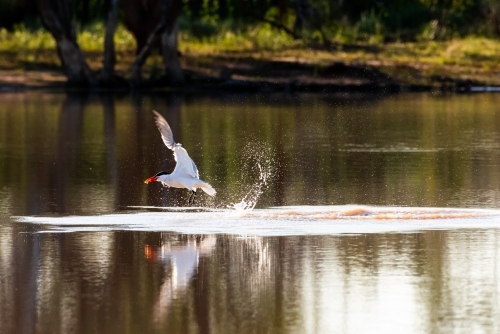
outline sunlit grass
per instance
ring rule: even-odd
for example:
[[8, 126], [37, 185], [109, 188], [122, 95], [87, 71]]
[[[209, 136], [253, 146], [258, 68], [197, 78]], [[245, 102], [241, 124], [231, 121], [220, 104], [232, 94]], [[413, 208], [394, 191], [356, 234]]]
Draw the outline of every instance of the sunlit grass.
[[193, 36], [187, 32], [181, 32], [179, 37], [181, 49], [190, 50], [196, 52], [206, 53], [221, 52], [241, 52], [261, 50], [278, 50], [290, 48], [295, 48], [300, 46], [305, 47], [305, 44], [299, 40], [295, 40], [287, 33], [270, 27], [266, 24], [259, 24], [237, 32], [227, 29], [222, 29], [216, 34], [212, 36], [200, 39]]
[[[187, 30], [179, 32], [179, 49], [184, 56], [182, 61], [201, 59], [209, 60], [214, 57], [241, 58], [268, 60], [297, 61], [324, 66], [337, 62], [375, 67], [393, 77], [405, 82], [426, 83], [431, 75], [446, 76], [463, 79], [472, 79], [489, 83], [500, 84], [500, 41], [481, 37], [471, 37], [446, 41], [423, 41], [408, 43], [391, 43], [383, 44], [378, 41], [355, 42], [347, 44], [339, 42], [341, 38], [332, 36], [332, 49], [313, 48], [306, 42], [295, 39], [284, 31], [272, 27], [266, 23], [262, 23], [237, 30], [222, 26], [207, 36], [197, 37]], [[51, 35], [43, 29], [30, 30], [21, 25], [13, 31], [0, 30], [0, 68], [19, 69], [34, 69], [40, 64], [59, 66], [55, 42]], [[78, 43], [86, 55], [91, 67], [100, 68], [102, 60], [105, 27], [101, 22], [78, 30]], [[115, 38], [119, 70], [127, 71], [134, 58], [136, 45], [132, 34], [120, 25], [116, 31]], [[161, 68], [161, 59], [152, 57], [145, 66]]]
[[[0, 51], [7, 51], [18, 52], [40, 50], [56, 50], [56, 45], [55, 40], [49, 32], [43, 29], [32, 30], [28, 29], [23, 25], [18, 25], [13, 32], [9, 32], [4, 28], [0, 29]], [[103, 51], [105, 31], [105, 26], [101, 23], [96, 23], [78, 32], [76, 37], [81, 48], [86, 51]], [[132, 34], [121, 25], [117, 29], [114, 37], [116, 50], [121, 51], [135, 49], [136, 44]]]
[[19, 25], [12, 33], [8, 31], [4, 28], [0, 29], [0, 51], [23, 51], [25, 50], [30, 51], [38, 49], [55, 49], [55, 42], [52, 36], [46, 30], [37, 30], [33, 31], [27, 30], [23, 25]]
[[[82, 49], [86, 51], [103, 51], [105, 32], [105, 25], [102, 23], [97, 23], [83, 30], [79, 31], [77, 38], [79, 44]], [[135, 40], [132, 34], [121, 25], [119, 25], [114, 35], [115, 47], [116, 51], [120, 51], [135, 50], [136, 46]]]

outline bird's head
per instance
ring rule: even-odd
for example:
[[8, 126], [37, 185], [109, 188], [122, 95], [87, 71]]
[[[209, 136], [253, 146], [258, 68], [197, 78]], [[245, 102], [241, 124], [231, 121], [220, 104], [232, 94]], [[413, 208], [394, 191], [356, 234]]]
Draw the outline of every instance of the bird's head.
[[161, 171], [163, 172], [160, 172], [151, 177], [147, 178], [144, 182], [144, 183], [148, 184], [150, 183], [158, 180], [159, 176], [165, 175], [169, 174], [168, 173]]

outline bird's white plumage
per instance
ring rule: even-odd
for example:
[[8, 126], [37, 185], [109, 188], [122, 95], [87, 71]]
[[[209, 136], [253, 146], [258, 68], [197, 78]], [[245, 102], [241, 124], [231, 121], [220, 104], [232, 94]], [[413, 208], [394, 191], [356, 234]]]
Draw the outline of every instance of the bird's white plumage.
[[193, 160], [189, 156], [187, 152], [180, 144], [176, 144], [173, 149], [175, 159], [177, 163], [172, 175], [174, 175], [182, 177], [186, 177], [199, 178], [199, 173], [197, 168]]
[[169, 175], [160, 176], [158, 180], [167, 186], [182, 187], [193, 190], [197, 188], [201, 188], [210, 195], [214, 196], [216, 192], [210, 185], [199, 179], [199, 172], [193, 160], [189, 156], [186, 150], [179, 143], [175, 143], [172, 131], [169, 125], [162, 115], [155, 111], [152, 112], [155, 114], [155, 122], [161, 135], [163, 141], [167, 147], [173, 151], [176, 164], [174, 171]]
[[155, 122], [160, 132], [162, 139], [165, 144], [169, 149], [174, 150], [175, 144], [176, 144], [173, 137], [173, 134], [169, 125], [162, 115], [157, 112], [158, 111], [152, 110], [155, 115]]
[[193, 160], [189, 156], [186, 150], [179, 143], [175, 143], [172, 131], [167, 121], [163, 117], [162, 115], [155, 111], [152, 112], [155, 114], [155, 122], [158, 128], [161, 135], [163, 141], [168, 148], [172, 150], [174, 154], [174, 158], [177, 163], [175, 169], [171, 175], [175, 175], [181, 177], [188, 177], [199, 178], [199, 173], [197, 168]]

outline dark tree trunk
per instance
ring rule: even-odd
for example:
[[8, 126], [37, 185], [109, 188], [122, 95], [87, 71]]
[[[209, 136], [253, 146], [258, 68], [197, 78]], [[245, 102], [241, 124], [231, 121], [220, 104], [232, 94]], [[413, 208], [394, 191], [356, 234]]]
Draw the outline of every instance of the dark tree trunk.
[[[132, 72], [131, 78], [131, 82], [132, 86], [137, 86], [141, 84], [142, 78], [142, 67], [150, 53], [153, 45], [156, 39], [162, 32], [165, 28], [166, 24], [166, 15], [163, 14], [155, 29], [151, 32], [144, 46], [137, 55], [135, 60], [132, 66], [131, 72]], [[162, 0], [162, 7], [168, 3], [168, 0]], [[164, 12], [164, 10], [161, 11]]]
[[42, 21], [45, 26], [50, 32], [56, 41], [58, 53], [60, 59], [64, 70], [68, 79], [68, 84], [72, 85], [87, 86], [97, 84], [91, 72], [77, 43], [75, 30], [72, 18], [71, 8], [68, 0], [35, 0], [41, 15]]
[[181, 65], [179, 59], [179, 54], [177, 49], [178, 45], [178, 25], [177, 20], [180, 14], [182, 7], [182, 0], [171, 0], [166, 19], [167, 19], [165, 30], [162, 35], [162, 53], [166, 71], [165, 75], [167, 80], [170, 84], [183, 84], [185, 81]]
[[308, 16], [309, 8], [309, 4], [307, 0], [295, 0], [295, 5], [296, 19], [294, 25], [294, 31], [299, 35], [301, 34]]
[[114, 42], [114, 36], [116, 29], [118, 20], [118, 16], [119, 0], [111, 0], [108, 13], [108, 18], [106, 28], [104, 46], [104, 54], [102, 74], [101, 80], [103, 84], [108, 85], [112, 82], [116, 60]]
[[84, 25], [89, 23], [90, 19], [90, 12], [89, 14], [90, 8], [90, 1], [88, 0], [83, 0], [82, 3], [82, 21], [81, 21]]
[[294, 25], [294, 32], [299, 36], [305, 37], [304, 33], [307, 29], [311, 32], [315, 30], [320, 32], [323, 40], [323, 46], [328, 47], [332, 46], [323, 30], [323, 20], [318, 10], [311, 4], [309, 0], [295, 0], [295, 4], [296, 18]]
[[284, 23], [283, 20], [286, 14], [286, 13], [288, 6], [288, 1], [286, 0], [276, 0], [277, 5], [278, 9], [278, 21], [283, 24]]
[[182, 0], [145, 0], [141, 1], [129, 0], [121, 0], [121, 4], [124, 12], [124, 21], [128, 30], [130, 30], [136, 39], [138, 48], [136, 58], [132, 66], [131, 72], [131, 82], [132, 86], [140, 85], [142, 78], [142, 66], [154, 47], [161, 44], [161, 50], [166, 68], [166, 73], [167, 81], [174, 84], [184, 83], [184, 78], [177, 51], [177, 33], [178, 35], [177, 20], [182, 7]]
[[183, 84], [185, 81], [184, 76], [181, 65], [179, 59], [177, 47], [178, 45], [178, 26], [176, 21], [171, 28], [164, 31], [162, 35], [162, 51], [164, 62], [166, 68], [166, 72], [165, 74], [168, 82], [172, 84]]
[[161, 15], [159, 8], [160, 7], [159, 3], [164, 0], [121, 0], [120, 2], [124, 17], [124, 23], [127, 29], [133, 34], [137, 44], [136, 55], [138, 55], [146, 44], [149, 35], [155, 28], [160, 19]]

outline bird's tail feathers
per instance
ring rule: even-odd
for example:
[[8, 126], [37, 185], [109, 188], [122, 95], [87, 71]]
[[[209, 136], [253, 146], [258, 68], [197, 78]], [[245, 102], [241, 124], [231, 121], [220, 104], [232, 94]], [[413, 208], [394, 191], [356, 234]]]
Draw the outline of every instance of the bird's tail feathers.
[[211, 196], [215, 196], [216, 192], [216, 190], [209, 184], [205, 182], [204, 182], [200, 184], [200, 188], [206, 193]]

